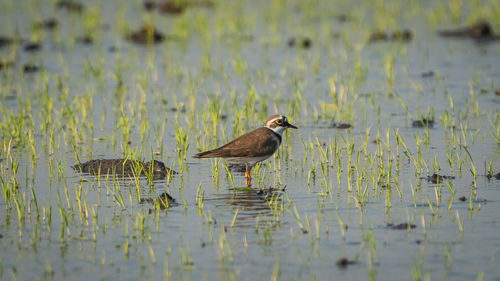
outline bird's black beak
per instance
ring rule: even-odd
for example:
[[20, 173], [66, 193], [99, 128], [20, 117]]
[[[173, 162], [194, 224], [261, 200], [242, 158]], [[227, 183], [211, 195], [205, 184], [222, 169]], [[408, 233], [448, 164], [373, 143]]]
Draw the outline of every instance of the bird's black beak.
[[286, 121], [285, 126], [288, 128], [299, 129], [297, 127], [287, 122]]

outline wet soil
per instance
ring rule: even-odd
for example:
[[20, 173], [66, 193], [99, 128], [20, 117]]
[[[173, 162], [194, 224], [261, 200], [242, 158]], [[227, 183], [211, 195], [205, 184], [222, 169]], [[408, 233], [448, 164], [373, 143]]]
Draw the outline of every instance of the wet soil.
[[429, 182], [432, 182], [434, 184], [438, 184], [436, 183], [443, 182], [444, 180], [448, 180], [456, 178], [453, 176], [447, 176], [441, 175], [434, 173], [433, 175], [425, 177], [423, 178], [425, 179]]
[[424, 118], [420, 120], [414, 120], [412, 123], [412, 127], [417, 128], [429, 127], [433, 127], [435, 122], [434, 120], [426, 118]]
[[141, 44], [145, 45], [150, 44], [157, 44], [163, 42], [165, 39], [165, 35], [162, 33], [156, 28], [152, 26], [147, 26], [143, 27], [139, 30], [131, 33], [126, 36], [127, 39], [132, 42], [137, 44]]
[[163, 210], [168, 208], [170, 207], [177, 206], [178, 204], [174, 198], [169, 194], [166, 192], [161, 193], [157, 198], [145, 198], [141, 199], [141, 203], [148, 203], [154, 205], [157, 203], [159, 207]]
[[416, 225], [407, 223], [402, 223], [398, 224], [388, 223], [386, 226], [392, 229], [397, 230], [404, 230], [416, 228]]
[[500, 39], [499, 35], [495, 34], [490, 23], [485, 20], [481, 20], [476, 23], [470, 26], [447, 30], [443, 30], [439, 31], [439, 35], [445, 37], [449, 37], [461, 39], [473, 39], [481, 41], [487, 40], [496, 40]]

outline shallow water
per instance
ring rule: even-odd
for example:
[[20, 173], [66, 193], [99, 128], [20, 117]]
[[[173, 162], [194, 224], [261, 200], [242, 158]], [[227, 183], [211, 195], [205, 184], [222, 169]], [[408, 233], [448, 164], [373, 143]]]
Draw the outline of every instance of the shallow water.
[[[480, 45], [473, 41], [438, 38], [437, 30], [471, 23], [480, 16], [489, 18], [495, 31], [500, 33], [499, 17], [493, 1], [482, 3], [481, 9], [470, 4], [460, 10], [459, 21], [443, 12], [446, 4], [424, 3], [420, 6], [390, 2], [384, 7], [376, 4], [318, 1], [314, 7], [300, 1], [218, 2], [214, 8], [193, 7], [177, 17], [145, 12], [139, 2], [108, 1], [86, 5], [81, 15], [57, 9], [49, 2], [9, 1], [0, 3], [1, 35], [15, 36], [43, 43], [40, 52], [24, 53], [22, 43], [0, 48], [0, 61], [13, 61], [15, 66], [1, 70], [0, 165], [2, 192], [0, 196], [0, 279], [111, 280], [163, 279], [252, 280], [330, 280], [332, 276], [347, 280], [472, 280], [500, 280], [498, 224], [500, 181], [485, 177], [489, 164], [497, 174], [500, 170], [500, 146], [490, 133], [499, 127], [500, 96], [495, 95], [500, 69], [500, 41]], [[279, 112], [300, 128], [287, 133], [278, 153], [253, 170], [254, 189], [286, 187], [277, 201], [244, 189], [244, 176], [239, 173], [227, 174], [223, 161], [192, 159], [195, 153], [224, 144], [234, 137], [262, 125], [268, 115]], [[79, 175], [70, 167], [79, 161], [100, 158], [119, 158], [132, 156], [148, 161], [153, 157], [180, 173], [172, 178], [150, 182], [145, 178], [133, 179]], [[125, 33], [139, 29], [146, 21], [175, 38], [153, 46], [137, 46], [125, 40]], [[395, 30], [410, 27], [416, 35], [412, 41], [367, 43], [371, 30]], [[166, 190], [180, 203], [165, 211], [140, 203], [142, 198], [154, 198]], [[51, 17], [57, 18], [60, 26], [52, 32], [33, 29], [32, 23]], [[425, 116], [432, 110], [436, 122], [432, 128], [413, 128], [411, 122]], [[312, 39], [311, 48], [288, 47], [287, 42], [290, 37]], [[456, 177], [444, 183], [433, 184], [424, 178], [435, 173]], [[94, 44], [86, 46], [74, 41], [89, 31], [94, 37]], [[28, 62], [42, 67], [38, 73], [22, 73], [21, 68]], [[392, 230], [387, 224], [411, 223], [417, 227], [407, 230]], [[334, 122], [354, 125], [349, 131], [330, 128]], [[334, 17], [345, 12], [352, 20], [340, 24]], [[336, 265], [342, 257], [354, 262], [344, 268]], [[425, 78], [420, 74], [433, 70], [434, 76]], [[398, 134], [408, 149], [400, 144]]]

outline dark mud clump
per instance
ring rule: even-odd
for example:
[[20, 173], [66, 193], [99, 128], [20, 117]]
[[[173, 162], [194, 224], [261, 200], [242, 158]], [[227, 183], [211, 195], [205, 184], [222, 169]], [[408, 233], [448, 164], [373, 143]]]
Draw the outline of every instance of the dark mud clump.
[[34, 26], [35, 28], [40, 29], [52, 30], [58, 27], [58, 23], [57, 19], [53, 18], [50, 18], [43, 21], [35, 23]]
[[182, 14], [186, 9], [193, 7], [201, 7], [210, 8], [214, 7], [214, 3], [211, 1], [166, 1], [156, 4], [152, 1], [148, 1], [144, 3], [144, 8], [149, 11], [150, 11], [156, 8], [163, 14], [174, 15]]
[[497, 180], [500, 180], [500, 172], [496, 174], [488, 173], [488, 175], [486, 176], [488, 179], [489, 180], [493, 178]]
[[14, 40], [11, 38], [4, 36], [0, 36], [0, 48], [2, 48], [10, 45], [14, 43]]
[[40, 70], [38, 66], [31, 64], [25, 64], [23, 67], [23, 72], [28, 73], [32, 73], [36, 72]]
[[76, 42], [82, 44], [86, 45], [90, 45], [93, 44], [94, 41], [92, 37], [88, 35], [86, 35], [76, 38]]
[[340, 14], [336, 16], [335, 15], [335, 19], [340, 23], [344, 23], [352, 20], [351, 16], [350, 16], [346, 14]]
[[24, 50], [27, 52], [35, 52], [40, 50], [42, 46], [39, 43], [35, 42], [28, 42], [28, 43], [24, 45]]
[[156, 9], [156, 3], [152, 1], [145, 1], [143, 4], [144, 9], [147, 11], [154, 11], [152, 10]]
[[421, 77], [424, 78], [429, 78], [434, 77], [435, 74], [434, 71], [429, 71], [421, 73]]
[[399, 30], [401, 31], [387, 32], [379, 31], [373, 32], [370, 36], [370, 42], [383, 41], [410, 41], [412, 40], [414, 36], [413, 31], [409, 30]]
[[402, 223], [398, 224], [388, 223], [386, 226], [392, 229], [397, 230], [404, 230], [416, 228], [416, 225], [407, 223]]
[[443, 30], [439, 31], [439, 35], [445, 37], [449, 37], [463, 39], [473, 39], [481, 41], [484, 40], [495, 40], [500, 39], [500, 35], [495, 35], [492, 28], [490, 22], [482, 20], [470, 26], [449, 30]]
[[312, 41], [311, 39], [307, 37], [303, 38], [298, 38], [292, 37], [287, 41], [287, 45], [290, 47], [293, 47], [298, 46], [302, 48], [307, 49], [311, 47], [312, 45]]
[[498, 96], [500, 96], [500, 88], [498, 88], [497, 90], [496, 88], [495, 94]]
[[371, 42], [384, 41], [410, 41], [414, 38], [414, 34], [412, 30], [406, 29], [402, 29], [404, 30], [400, 30], [392, 32], [376, 31], [371, 34], [370, 37], [369, 41]]
[[347, 259], [348, 258], [343, 257], [343, 258], [338, 259], [336, 263], [339, 268], [344, 269], [345, 269], [350, 265], [356, 264], [356, 261]]
[[417, 128], [429, 127], [429, 128], [433, 127], [435, 122], [433, 119], [427, 118], [423, 118], [420, 120], [414, 120], [412, 123], [412, 127]]
[[146, 26], [135, 32], [128, 34], [126, 38], [132, 42], [138, 44], [155, 44], [163, 42], [165, 39], [165, 35], [164, 35], [154, 27], [152, 26]]
[[468, 199], [464, 196], [460, 196], [462, 197], [459, 197], [459, 200], [463, 202], [464, 202]]
[[84, 6], [82, 3], [70, 0], [61, 0], [56, 3], [56, 7], [59, 9], [61, 9], [66, 10], [70, 12], [74, 12], [78, 13], [83, 12], [84, 8]]
[[343, 129], [347, 129], [352, 128], [352, 125], [348, 123], [334, 123], [328, 128]]
[[174, 14], [172, 15], [180, 14], [184, 12], [188, 6], [187, 2], [177, 2], [179, 3], [172, 1], [164, 1], [164, 2], [157, 4], [157, 7], [160, 12], [164, 14]]
[[[165, 166], [163, 162], [154, 160], [153, 166], [151, 162], [145, 162], [121, 159], [94, 159], [96, 160], [91, 160], [84, 163], [74, 165], [73, 168], [78, 172], [94, 175], [102, 175], [113, 174], [119, 176], [129, 177], [140, 176], [145, 176], [150, 170], [152, 165], [152, 171], [154, 179], [162, 179], [169, 175], [176, 174], [176, 172]], [[139, 170], [141, 174], [138, 174]]]
[[152, 205], [158, 204], [159, 208], [162, 210], [166, 209], [173, 206], [177, 206], [178, 204], [174, 198], [166, 192], [164, 192], [161, 194], [156, 198], [155, 199], [151, 198], [147, 198], [141, 199], [141, 204], [145, 203], [154, 204]]
[[444, 180], [448, 180], [456, 178], [453, 176], [445, 176], [434, 173], [433, 175], [425, 177], [423, 178], [425, 179], [429, 182], [432, 182], [434, 184], [438, 184], [436, 183], [443, 182]]

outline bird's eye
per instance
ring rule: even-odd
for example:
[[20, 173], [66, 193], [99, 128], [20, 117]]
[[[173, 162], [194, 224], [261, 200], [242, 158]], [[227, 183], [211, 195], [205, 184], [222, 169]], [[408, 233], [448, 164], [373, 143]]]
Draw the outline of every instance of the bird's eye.
[[279, 119], [277, 120], [276, 121], [277, 126], [278, 125], [282, 125], [283, 124], [283, 120]]

